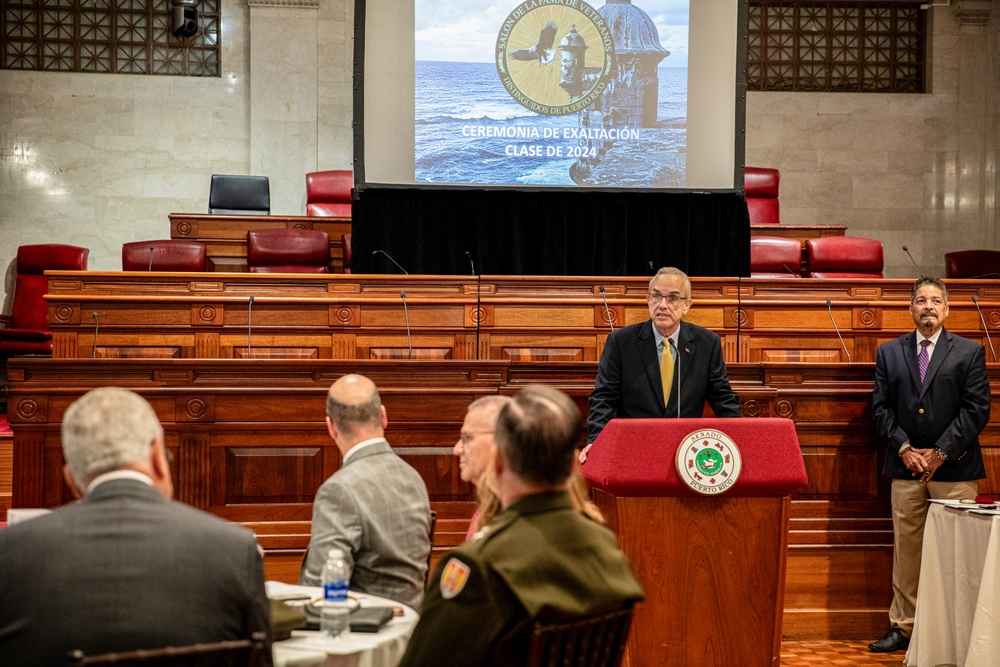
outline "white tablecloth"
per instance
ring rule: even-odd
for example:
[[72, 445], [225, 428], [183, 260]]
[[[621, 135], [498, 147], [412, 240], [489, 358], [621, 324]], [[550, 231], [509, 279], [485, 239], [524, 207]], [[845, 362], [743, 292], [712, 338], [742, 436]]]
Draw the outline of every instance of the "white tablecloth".
[[1000, 516], [932, 503], [926, 520], [914, 629], [904, 663], [912, 667], [997, 667], [1000, 663]]
[[[275, 667], [395, 667], [401, 658], [419, 615], [412, 609], [395, 601], [371, 595], [352, 593], [352, 597], [359, 599], [361, 606], [396, 606], [404, 608], [404, 615], [393, 619], [377, 633], [353, 633], [335, 640], [326, 639], [315, 631], [294, 631], [291, 639], [274, 643], [272, 652]], [[297, 593], [302, 593], [318, 599], [323, 591], [318, 587], [295, 586], [269, 580], [266, 584], [269, 596]]]

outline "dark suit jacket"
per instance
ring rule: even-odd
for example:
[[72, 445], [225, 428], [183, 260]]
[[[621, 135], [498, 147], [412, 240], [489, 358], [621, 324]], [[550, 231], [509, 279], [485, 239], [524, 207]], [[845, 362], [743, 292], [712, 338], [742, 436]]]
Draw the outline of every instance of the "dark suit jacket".
[[[79, 648], [88, 654], [247, 638], [254, 630], [269, 633], [269, 605], [265, 596], [263, 564], [253, 535], [247, 530], [180, 503], [167, 500], [151, 487], [138, 480], [122, 479], [101, 483], [80, 502], [68, 505], [49, 514], [0, 530], [0, 665], [64, 665], [69, 651]], [[269, 640], [265, 664], [271, 664]]]
[[669, 402], [665, 408], [655, 339], [651, 320], [642, 323], [623, 327], [608, 336], [599, 364], [595, 387], [590, 396], [588, 423], [588, 442], [592, 443], [611, 418], [653, 418], [678, 416], [678, 390], [680, 394], [680, 418], [701, 418], [707, 400], [717, 417], [740, 417], [738, 400], [729, 383], [719, 337], [707, 329], [682, 321], [680, 325], [678, 352], [674, 381]]
[[978, 437], [988, 422], [990, 411], [990, 388], [982, 345], [954, 335], [943, 328], [930, 361], [924, 382], [920, 383], [917, 356], [917, 335], [915, 331], [880, 345], [877, 352], [875, 381], [873, 396], [873, 415], [877, 430], [887, 441], [887, 455], [882, 474], [899, 479], [914, 479], [898, 454], [899, 446], [908, 439], [914, 448], [940, 448], [949, 456], [932, 478], [936, 481], [965, 481], [985, 478], [985, 472]]

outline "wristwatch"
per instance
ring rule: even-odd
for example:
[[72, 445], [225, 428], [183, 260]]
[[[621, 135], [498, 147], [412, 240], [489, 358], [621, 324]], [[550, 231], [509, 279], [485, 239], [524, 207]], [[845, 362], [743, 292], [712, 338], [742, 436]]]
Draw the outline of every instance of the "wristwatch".
[[910, 449], [912, 449], [912, 447], [909, 441], [905, 441], [900, 447], [898, 451], [898, 455], [901, 456], [905, 452]]

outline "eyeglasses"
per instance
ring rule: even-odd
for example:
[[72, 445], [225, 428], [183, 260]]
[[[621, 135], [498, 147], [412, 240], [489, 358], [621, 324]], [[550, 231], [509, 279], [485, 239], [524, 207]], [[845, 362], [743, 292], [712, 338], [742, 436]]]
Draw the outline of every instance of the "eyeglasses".
[[492, 435], [494, 431], [465, 432], [464, 431], [460, 433], [460, 441], [463, 445], [463, 446], [468, 444], [474, 440], [477, 436], [482, 435], [489, 434]]
[[656, 292], [650, 292], [648, 295], [648, 302], [652, 305], [658, 305], [661, 301], [665, 301], [669, 307], [675, 307], [678, 303], [689, 300], [687, 299], [689, 298], [674, 294], [663, 295]]

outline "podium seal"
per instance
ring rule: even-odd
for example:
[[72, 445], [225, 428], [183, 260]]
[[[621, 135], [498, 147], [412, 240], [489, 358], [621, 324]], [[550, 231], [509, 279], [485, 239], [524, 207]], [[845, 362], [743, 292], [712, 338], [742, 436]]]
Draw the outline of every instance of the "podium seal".
[[676, 451], [675, 467], [680, 480], [697, 493], [705, 495], [718, 495], [729, 489], [738, 479], [742, 469], [742, 459], [739, 449], [733, 440], [723, 432], [712, 429], [694, 431], [682, 440]]

